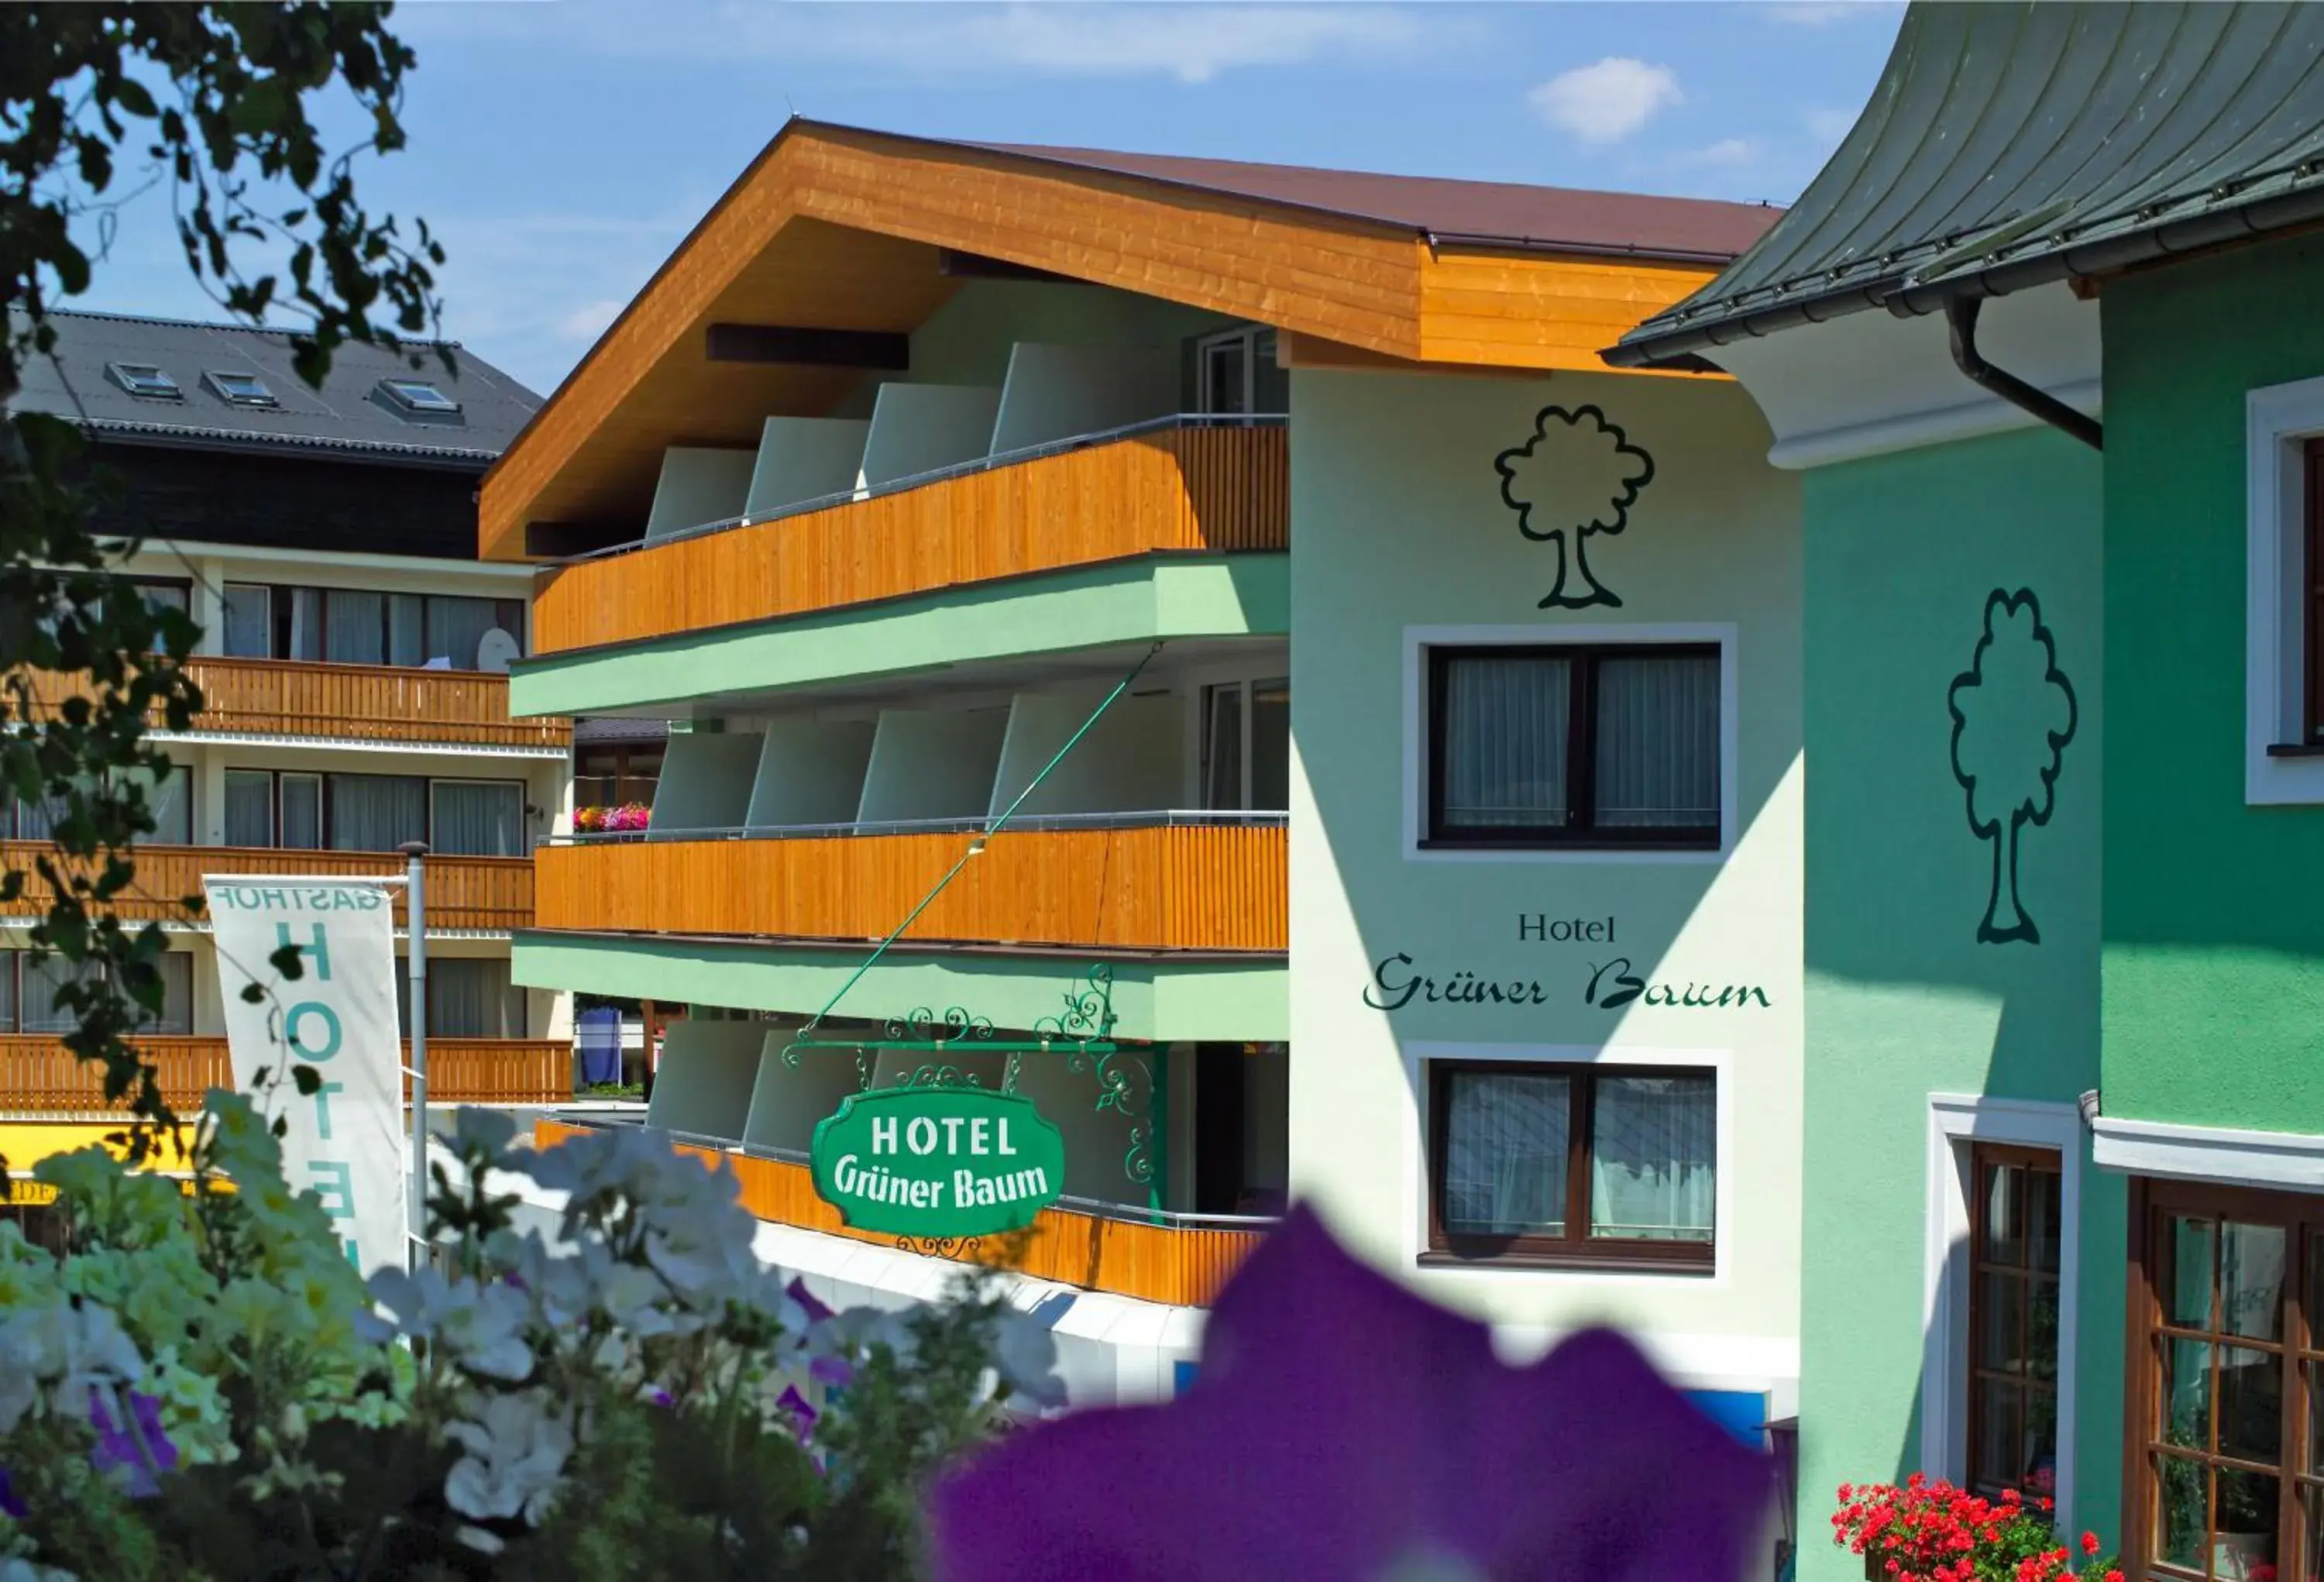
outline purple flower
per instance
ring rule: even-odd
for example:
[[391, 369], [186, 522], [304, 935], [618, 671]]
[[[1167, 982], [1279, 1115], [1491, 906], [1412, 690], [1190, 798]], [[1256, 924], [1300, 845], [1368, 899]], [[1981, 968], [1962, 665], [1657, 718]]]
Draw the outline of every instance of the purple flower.
[[795, 1437], [803, 1441], [809, 1438], [820, 1413], [794, 1385], [787, 1385], [777, 1402], [778, 1408], [791, 1419]]
[[5, 1468], [0, 1468], [0, 1514], [22, 1522], [28, 1513], [27, 1509], [14, 1494], [9, 1476]]
[[1099, 1575], [1129, 1582], [1224, 1582], [1294, 1577], [1316, 1582], [1377, 1582], [1400, 1566], [1434, 1565], [1495, 1582], [1727, 1582], [1744, 1574], [1774, 1492], [1768, 1458], [1736, 1442], [1665, 1382], [1629, 1342], [1609, 1330], [1582, 1331], [1527, 1368], [1508, 1368], [1494, 1355], [1487, 1327], [1439, 1309], [1342, 1251], [1310, 1209], [1296, 1208], [1222, 1293], [1208, 1321], [1201, 1373], [1180, 1398], [1165, 1406], [1093, 1410], [1033, 1426], [982, 1451], [936, 1488], [931, 1509], [939, 1582], [1064, 1582]]
[[116, 1427], [103, 1392], [91, 1388], [91, 1419], [99, 1437], [91, 1452], [91, 1463], [100, 1474], [124, 1471], [124, 1487], [134, 1497], [147, 1497], [160, 1492], [156, 1472], [173, 1471], [178, 1464], [178, 1453], [165, 1434], [160, 1418], [161, 1403], [159, 1398], [133, 1391], [128, 1392], [132, 1424]]
[[665, 1389], [657, 1386], [649, 1392], [647, 1399], [650, 1403], [660, 1408], [669, 1409], [674, 1407], [674, 1397]]
[[827, 1321], [835, 1316], [834, 1311], [813, 1294], [804, 1282], [803, 1278], [795, 1276], [786, 1287], [786, 1294], [803, 1309], [811, 1324]]
[[816, 1382], [835, 1388], [844, 1388], [853, 1381], [853, 1367], [844, 1358], [827, 1355], [817, 1355], [811, 1359], [808, 1365], [809, 1376]]

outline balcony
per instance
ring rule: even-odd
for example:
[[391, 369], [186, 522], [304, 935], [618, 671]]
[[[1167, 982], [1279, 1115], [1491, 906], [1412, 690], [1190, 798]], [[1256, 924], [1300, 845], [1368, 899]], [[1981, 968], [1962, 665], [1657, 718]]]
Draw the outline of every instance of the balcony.
[[[202, 874], [303, 877], [400, 876], [407, 872], [405, 860], [395, 854], [197, 846], [151, 845], [135, 847], [136, 875], [130, 889], [114, 902], [114, 914], [126, 921], [186, 921], [182, 898], [202, 894]], [[533, 925], [535, 884], [532, 859], [432, 856], [426, 863], [429, 930], [504, 932]], [[19, 906], [26, 911], [44, 910], [51, 897], [33, 865], [36, 856], [55, 855], [55, 847], [38, 841], [0, 841], [0, 869], [24, 873], [27, 886]], [[394, 890], [396, 920], [406, 923], [403, 891]]]
[[1219, 553], [1288, 548], [1288, 433], [1279, 425], [1219, 426], [1174, 420], [985, 458], [814, 501], [765, 517], [718, 523], [682, 535], [578, 560], [547, 572], [537, 588], [534, 613], [535, 655], [658, 638], [1155, 553]]
[[[1000, 831], [902, 935], [903, 939], [1143, 950], [1280, 952], [1287, 948], [1287, 837], [1282, 814], [1128, 814], [1043, 817]], [[687, 832], [673, 837], [601, 838], [544, 847], [536, 853], [537, 927], [546, 930], [872, 940], [885, 938], [959, 857], [982, 822], [950, 821], [935, 827], [851, 825], [776, 831]]]
[[[530, 755], [559, 755], [570, 747], [570, 721], [560, 717], [511, 718], [507, 675], [491, 672], [207, 656], [189, 659], [184, 668], [205, 698], [190, 734], [444, 745], [524, 751]], [[54, 708], [76, 691], [75, 678], [37, 672], [31, 678], [35, 708]]]
[[[1265, 1233], [1270, 1222], [1243, 1217], [1171, 1215], [1067, 1198], [1039, 1212], [1017, 1272], [1027, 1276], [1173, 1306], [1206, 1307]], [[979, 1262], [977, 1244], [945, 1244], [939, 1249], [844, 1226], [836, 1209], [816, 1193], [807, 1164], [771, 1151], [685, 1144], [682, 1150], [713, 1166], [722, 1160], [735, 1170], [742, 1206], [760, 1220], [965, 1262]], [[543, 1120], [535, 1124], [535, 1146], [552, 1147], [582, 1128]]]
[[[521, 1105], [569, 1102], [573, 1095], [573, 1050], [569, 1041], [429, 1038], [428, 1047], [430, 1104]], [[0, 1034], [0, 1115], [74, 1115], [106, 1113], [100, 1069], [78, 1059], [48, 1033]], [[193, 1111], [210, 1087], [234, 1087], [227, 1042], [222, 1036], [151, 1036], [132, 1041], [157, 1068], [162, 1093], [173, 1108]]]

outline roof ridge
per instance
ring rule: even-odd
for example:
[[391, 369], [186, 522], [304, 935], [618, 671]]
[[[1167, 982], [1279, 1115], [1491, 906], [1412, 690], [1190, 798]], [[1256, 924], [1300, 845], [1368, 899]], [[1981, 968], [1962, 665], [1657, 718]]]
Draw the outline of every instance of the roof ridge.
[[[290, 338], [301, 332], [284, 327], [224, 322], [85, 308], [43, 308], [42, 318], [69, 318], [254, 335]], [[388, 337], [398, 347], [467, 350], [461, 340], [435, 338], [405, 338], [387, 331]]]

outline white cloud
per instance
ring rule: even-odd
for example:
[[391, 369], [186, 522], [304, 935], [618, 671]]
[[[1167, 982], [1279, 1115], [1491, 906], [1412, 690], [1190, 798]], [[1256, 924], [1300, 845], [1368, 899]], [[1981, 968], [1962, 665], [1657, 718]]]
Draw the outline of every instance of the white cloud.
[[1565, 72], [1531, 90], [1527, 100], [1548, 122], [1592, 143], [1617, 142], [1639, 130], [1660, 109], [1682, 98], [1675, 75], [1668, 68], [1626, 57], [1607, 57], [1591, 65]]
[[1394, 60], [1475, 31], [1466, 21], [1385, 5], [1302, 4], [1097, 4], [1059, 0], [1005, 5], [933, 5], [891, 0], [878, 4], [673, 4], [656, 7], [652, 26], [641, 26], [633, 5], [582, 0], [567, 5], [421, 5], [398, 14], [398, 25], [420, 38], [522, 40], [536, 47], [558, 43], [624, 58], [836, 63], [866, 67], [889, 76], [1024, 75], [1083, 78], [1164, 76], [1198, 84], [1239, 69], [1359, 60]]
[[1754, 141], [1740, 137], [1729, 137], [1702, 148], [1691, 151], [1681, 156], [1681, 162], [1688, 164], [1731, 167], [1751, 163], [1761, 156], [1761, 149]]
[[559, 334], [572, 340], [593, 340], [611, 324], [626, 304], [622, 301], [608, 298], [591, 301], [573, 310], [558, 321], [556, 328]]
[[1810, 134], [1818, 145], [1824, 150], [1835, 149], [1855, 125], [1858, 114], [1856, 110], [1823, 108], [1807, 111], [1803, 118]]
[[1764, 7], [1765, 14], [1772, 20], [1784, 24], [1819, 27], [1858, 17], [1893, 13], [1895, 6], [1877, 0], [1789, 0], [1789, 3], [1772, 4]]

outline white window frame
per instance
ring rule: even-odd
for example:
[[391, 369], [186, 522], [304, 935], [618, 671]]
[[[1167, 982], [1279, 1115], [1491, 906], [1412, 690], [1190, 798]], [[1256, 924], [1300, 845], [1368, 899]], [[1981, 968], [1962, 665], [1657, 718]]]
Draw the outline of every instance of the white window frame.
[[[1734, 1165], [1735, 1059], [1728, 1049], [1586, 1045], [1517, 1045], [1462, 1041], [1419, 1041], [1405, 1045], [1406, 1075], [1413, 1100], [1414, 1124], [1406, 1129], [1405, 1195], [1408, 1208], [1405, 1263], [1425, 1275], [1446, 1274], [1474, 1279], [1573, 1281], [1665, 1290], [1723, 1291], [1732, 1280], [1738, 1237]], [[1625, 1271], [1486, 1263], [1461, 1267], [1419, 1261], [1429, 1250], [1430, 1115], [1427, 1109], [1429, 1063], [1438, 1061], [1699, 1069], [1713, 1075], [1716, 1098], [1713, 1263], [1709, 1276], [1692, 1271]]]
[[2324, 434], [2324, 377], [2249, 390], [2246, 393], [2247, 567], [2246, 801], [2247, 805], [2324, 804], [2324, 756], [2272, 756], [2270, 746], [2302, 743], [2305, 698], [2305, 617], [2301, 606], [2305, 558], [2305, 470], [2301, 442]]
[[[1626, 624], [1415, 625], [1404, 630], [1403, 790], [1403, 856], [1406, 861], [1430, 863], [1700, 865], [1725, 863], [1738, 841], [1738, 628], [1733, 622]], [[1466, 646], [1716, 643], [1720, 659], [1720, 829], [1716, 847], [1663, 850], [1606, 847], [1528, 848], [1426, 847], [1429, 732], [1427, 672], [1429, 650]]]
[[2081, 1155], [2080, 1116], [2076, 1104], [1934, 1093], [1928, 1096], [1921, 1470], [1958, 1484], [1966, 1476], [1969, 1256], [1975, 1186], [1971, 1166], [1973, 1146], [1980, 1142], [2055, 1151], [2061, 1157], [2061, 1175], [2055, 1509], [2060, 1530], [2071, 1530], [2075, 1498]]
[[[1257, 389], [1262, 340], [1274, 333], [1269, 326], [1254, 323], [1198, 338], [1195, 342], [1196, 376], [1196, 406], [1200, 413], [1246, 418], [1279, 417], [1280, 413], [1264, 413], [1258, 412]], [[1243, 346], [1243, 385], [1240, 412], [1222, 414], [1215, 403], [1209, 354], [1213, 347], [1239, 342]]]

